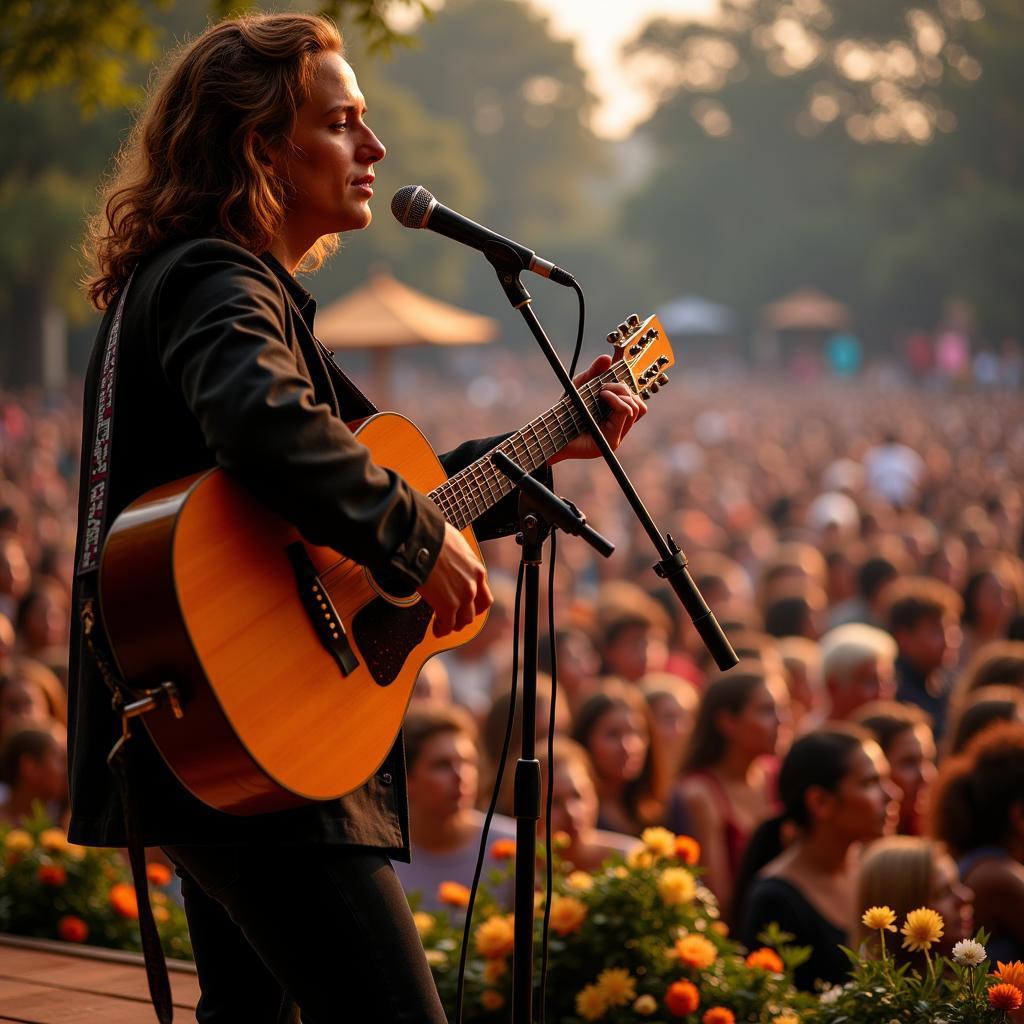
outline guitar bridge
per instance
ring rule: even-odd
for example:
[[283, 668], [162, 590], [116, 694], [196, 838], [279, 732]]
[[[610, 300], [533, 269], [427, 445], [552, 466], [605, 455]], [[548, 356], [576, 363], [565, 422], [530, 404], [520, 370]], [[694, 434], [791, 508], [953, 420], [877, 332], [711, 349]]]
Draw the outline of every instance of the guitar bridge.
[[344, 677], [359, 667], [359, 663], [351, 646], [342, 622], [323, 583], [318, 575], [305, 547], [299, 540], [288, 546], [286, 550], [296, 578], [300, 599], [323, 646], [336, 662]]

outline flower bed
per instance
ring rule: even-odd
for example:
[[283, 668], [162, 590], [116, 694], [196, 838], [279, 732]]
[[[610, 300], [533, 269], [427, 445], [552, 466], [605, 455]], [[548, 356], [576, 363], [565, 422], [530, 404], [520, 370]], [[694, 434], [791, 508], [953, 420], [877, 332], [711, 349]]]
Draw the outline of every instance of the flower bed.
[[[0, 829], [0, 932], [129, 950], [140, 950], [137, 902], [127, 863], [118, 851], [86, 848], [69, 843], [64, 832], [38, 816], [21, 829]], [[166, 892], [173, 877], [164, 864], [154, 863], [147, 866], [150, 896], [165, 952], [172, 957], [191, 959], [192, 952], [183, 910]]]
[[[799, 993], [792, 985], [792, 972], [808, 955], [774, 927], [764, 932], [761, 947], [747, 952], [728, 936], [711, 893], [700, 884], [696, 842], [661, 829], [648, 829], [641, 849], [592, 873], [577, 871], [557, 857], [550, 909], [538, 893], [535, 912], [536, 951], [546, 911], [551, 922], [545, 1017], [552, 1024], [649, 1022], [653, 1024], [943, 1024], [1023, 1024], [1024, 963], [988, 965], [983, 935], [956, 944], [951, 961], [931, 953], [945, 926], [938, 914], [925, 907], [911, 913], [898, 930], [894, 913], [884, 906], [866, 909], [863, 923], [878, 936], [877, 953], [847, 951], [852, 963], [851, 981], [818, 994]], [[126, 863], [118, 852], [74, 847], [60, 830], [39, 818], [21, 829], [0, 830], [0, 931], [133, 950], [139, 949], [136, 902]], [[511, 999], [512, 916], [499, 908], [484, 886], [478, 901], [467, 964], [463, 1020], [468, 1024], [506, 1021]], [[448, 913], [413, 912], [443, 1002], [453, 1020], [462, 926]], [[150, 893], [165, 950], [171, 957], [192, 957], [183, 911], [167, 894], [171, 873], [161, 864], [148, 867]], [[514, 845], [505, 840], [491, 850], [499, 861], [491, 882], [498, 882], [511, 867]], [[896, 964], [892, 946], [897, 943], [924, 956], [923, 971]], [[470, 895], [463, 885], [444, 883], [440, 897], [453, 908], [464, 908]]]

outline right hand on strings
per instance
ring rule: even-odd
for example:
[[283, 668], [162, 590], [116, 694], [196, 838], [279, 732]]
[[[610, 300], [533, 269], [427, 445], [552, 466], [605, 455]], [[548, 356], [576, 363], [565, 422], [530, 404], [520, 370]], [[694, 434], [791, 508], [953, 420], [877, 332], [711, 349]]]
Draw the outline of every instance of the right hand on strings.
[[435, 636], [442, 637], [467, 626], [474, 618], [487, 610], [493, 602], [493, 596], [488, 586], [486, 568], [460, 532], [451, 523], [446, 523], [444, 541], [440, 554], [427, 580], [416, 589], [435, 612], [433, 631]]

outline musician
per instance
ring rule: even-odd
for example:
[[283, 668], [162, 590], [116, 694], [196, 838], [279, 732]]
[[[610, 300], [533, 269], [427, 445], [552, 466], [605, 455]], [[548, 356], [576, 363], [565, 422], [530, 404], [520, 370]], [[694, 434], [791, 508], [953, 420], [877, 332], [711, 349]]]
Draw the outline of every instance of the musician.
[[[365, 565], [391, 588], [418, 592], [434, 610], [437, 635], [461, 628], [492, 603], [484, 566], [435, 505], [393, 472], [379, 466], [344, 424], [375, 411], [314, 335], [315, 301], [292, 275], [317, 266], [337, 247], [337, 233], [369, 226], [374, 168], [386, 151], [367, 123], [365, 103], [335, 26], [319, 18], [284, 13], [222, 22], [180, 50], [151, 95], [104, 190], [105, 207], [91, 226], [89, 297], [105, 311], [85, 387], [85, 444], [94, 436], [100, 361], [117, 300], [134, 270], [124, 309], [117, 361], [108, 521], [153, 486], [220, 465], [316, 545], [327, 545]], [[203, 1022], [270, 1022], [288, 1017], [297, 1002], [305, 1024], [342, 1020], [444, 1022], [444, 1016], [391, 859], [408, 860], [409, 842], [401, 740], [369, 783], [342, 799], [248, 818], [217, 812], [190, 795], [163, 762], [141, 728], [127, 745], [145, 844], [162, 846], [178, 867], [202, 990], [197, 1019]], [[105, 847], [127, 842], [119, 795], [104, 760], [119, 730], [103, 680], [78, 628], [72, 638], [70, 732], [71, 840]], [[614, 448], [645, 409], [623, 384], [611, 384], [601, 394], [609, 412], [602, 429]], [[483, 537], [513, 532], [514, 504], [508, 498], [477, 523]], [[442, 459], [449, 474], [472, 462], [501, 439], [467, 443]], [[594, 457], [591, 439], [580, 438], [561, 457]], [[89, 452], [83, 460], [79, 524], [85, 523]], [[603, 355], [577, 381], [589, 380], [609, 366]]]

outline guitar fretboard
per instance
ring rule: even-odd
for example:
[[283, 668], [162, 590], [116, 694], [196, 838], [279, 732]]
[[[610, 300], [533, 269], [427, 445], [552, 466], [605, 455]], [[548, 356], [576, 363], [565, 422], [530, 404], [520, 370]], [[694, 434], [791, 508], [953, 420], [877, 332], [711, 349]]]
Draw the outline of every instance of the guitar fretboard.
[[[516, 485], [493, 464], [491, 456], [494, 451], [500, 451], [528, 472], [534, 471], [586, 430], [583, 418], [569, 397], [564, 396], [552, 408], [506, 439], [477, 461], [451, 477], [428, 495], [440, 508], [449, 522], [458, 529], [463, 529], [512, 491]], [[578, 389], [590, 413], [599, 422], [605, 417], [605, 411], [597, 396], [605, 383], [616, 381], [631, 385], [632, 379], [624, 361], [616, 362], [603, 374]]]

